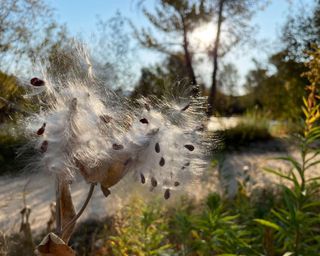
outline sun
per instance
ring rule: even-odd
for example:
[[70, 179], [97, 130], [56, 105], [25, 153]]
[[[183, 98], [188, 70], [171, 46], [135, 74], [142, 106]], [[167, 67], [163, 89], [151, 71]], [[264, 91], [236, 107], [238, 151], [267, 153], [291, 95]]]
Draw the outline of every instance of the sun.
[[214, 40], [216, 32], [216, 31], [215, 27], [213, 23], [207, 23], [200, 26], [191, 33], [189, 39], [191, 46], [198, 51], [205, 51], [213, 45]]

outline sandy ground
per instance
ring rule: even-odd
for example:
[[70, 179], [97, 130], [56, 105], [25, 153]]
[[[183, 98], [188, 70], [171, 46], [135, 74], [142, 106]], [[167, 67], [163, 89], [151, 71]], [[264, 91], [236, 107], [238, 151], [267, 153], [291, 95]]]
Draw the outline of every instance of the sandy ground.
[[207, 127], [209, 131], [214, 131], [228, 129], [235, 127], [239, 122], [241, 119], [241, 117], [216, 117], [212, 116], [211, 118], [210, 116], [210, 120], [208, 123]]
[[[264, 167], [282, 168], [284, 170], [288, 170], [288, 166], [282, 161], [271, 159], [280, 156], [291, 155], [298, 158], [299, 154], [295, 149], [290, 149], [286, 152], [282, 151], [270, 151], [278, 146], [274, 141], [266, 144], [253, 144], [249, 149], [224, 155], [220, 165], [209, 170], [202, 182], [187, 189], [189, 193], [200, 199], [212, 191], [221, 189], [222, 183], [225, 186], [228, 196], [232, 197], [237, 191], [239, 182], [245, 183], [249, 193], [257, 188], [273, 185], [284, 181], [277, 177], [269, 174], [263, 171]], [[54, 199], [54, 177], [44, 173], [35, 173], [16, 177], [0, 176], [0, 230], [8, 234], [19, 229], [20, 223], [20, 210], [24, 207], [23, 198], [25, 196], [26, 203], [32, 210], [30, 217], [31, 226], [33, 230], [40, 230], [46, 228], [46, 223], [50, 216], [49, 206]], [[103, 217], [116, 211], [125, 203], [132, 191], [140, 193], [144, 196], [154, 197], [157, 193], [152, 193], [145, 189], [141, 189], [141, 184], [128, 179], [122, 182], [112, 192], [111, 196], [105, 198], [97, 186], [93, 198], [81, 219]], [[72, 186], [72, 193], [77, 210], [84, 200], [89, 187], [82, 181], [76, 181]], [[309, 170], [308, 176], [320, 176], [319, 166], [316, 166]], [[222, 182], [219, 182], [218, 173]]]

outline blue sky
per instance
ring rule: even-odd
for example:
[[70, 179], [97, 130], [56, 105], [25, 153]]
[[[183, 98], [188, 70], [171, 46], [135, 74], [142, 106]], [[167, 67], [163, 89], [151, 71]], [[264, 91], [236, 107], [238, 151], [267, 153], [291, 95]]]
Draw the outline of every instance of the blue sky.
[[[281, 27], [290, 13], [297, 11], [303, 11], [303, 9], [309, 9], [312, 5], [313, 0], [272, 0], [268, 6], [263, 11], [259, 11], [253, 18], [252, 23], [260, 27], [254, 37], [260, 42], [254, 48], [240, 49], [233, 52], [227, 57], [227, 61], [235, 63], [239, 71], [241, 81], [243, 83], [246, 72], [255, 66], [251, 60], [254, 58], [262, 62], [266, 63], [269, 54], [276, 51], [281, 48], [279, 37], [281, 34]], [[133, 23], [139, 26], [147, 26], [148, 24], [142, 13], [138, 11], [135, 5], [137, 1], [129, 0], [46, 0], [49, 5], [55, 9], [55, 16], [60, 23], [65, 23], [70, 33], [76, 37], [80, 36], [85, 40], [90, 39], [93, 31], [95, 30], [97, 22], [97, 17], [106, 20], [114, 15], [116, 11], [120, 11], [122, 15], [131, 19]], [[154, 63], [159, 60], [158, 56], [147, 51], [139, 51], [140, 65]], [[152, 8], [153, 0], [145, 0], [146, 5]], [[212, 67], [208, 62], [208, 71]]]

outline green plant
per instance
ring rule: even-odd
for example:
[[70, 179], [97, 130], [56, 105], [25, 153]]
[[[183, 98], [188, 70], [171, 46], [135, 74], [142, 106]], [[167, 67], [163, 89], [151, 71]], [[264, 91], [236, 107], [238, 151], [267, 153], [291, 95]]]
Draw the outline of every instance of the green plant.
[[[257, 248], [254, 244], [256, 230], [252, 229], [249, 225], [253, 212], [251, 209], [253, 206], [248, 197], [238, 201], [230, 201], [222, 198], [217, 194], [210, 194], [205, 201], [204, 205], [195, 204], [192, 211], [189, 209], [178, 209], [171, 215], [169, 215], [170, 229], [170, 240], [175, 246], [178, 255], [258, 255]], [[243, 211], [250, 214], [241, 216], [238, 210], [240, 208], [243, 203]]]
[[162, 255], [169, 252], [171, 247], [172, 247], [167, 238], [168, 232], [168, 227], [164, 217], [164, 211], [160, 208], [158, 203], [148, 204], [144, 203], [141, 199], [135, 198], [128, 207], [122, 210], [122, 216], [119, 216], [117, 222], [115, 229], [116, 229], [116, 235], [110, 237], [108, 244], [111, 247], [113, 255], [120, 255], [118, 256], [129, 255], [145, 256], [152, 255]]
[[245, 255], [252, 254], [253, 251], [250, 245], [250, 231], [245, 228], [245, 226], [239, 223], [239, 215], [234, 215], [231, 209], [228, 209], [218, 194], [212, 194], [207, 198], [206, 209], [197, 221], [196, 226], [198, 237], [197, 241], [200, 252], [201, 250], [201, 255], [221, 255], [225, 254], [236, 255]]
[[236, 126], [230, 128], [225, 130], [218, 131], [216, 135], [223, 139], [225, 146], [225, 150], [236, 149], [242, 146], [248, 146], [251, 142], [266, 141], [272, 139], [272, 136], [269, 130], [268, 120], [265, 118], [260, 116], [259, 113], [253, 112], [243, 117]]
[[300, 150], [300, 159], [296, 159], [292, 157], [279, 157], [278, 159], [288, 162], [291, 166], [288, 172], [272, 169], [265, 170], [276, 175], [288, 181], [289, 185], [282, 184], [282, 189], [283, 203], [279, 209], [273, 209], [269, 218], [265, 219], [256, 219], [255, 221], [270, 229], [275, 231], [274, 241], [280, 253], [290, 252], [294, 255], [318, 255], [320, 248], [320, 218], [318, 213], [320, 208], [320, 202], [318, 199], [320, 186], [318, 182], [320, 177], [308, 178], [307, 173], [311, 167], [318, 165], [320, 161], [317, 157], [320, 153], [320, 149], [316, 145], [320, 138], [320, 129], [319, 125], [320, 115], [320, 106], [319, 102], [320, 96], [319, 92], [320, 80], [320, 49], [316, 48], [311, 54], [311, 58], [307, 65], [309, 71], [303, 74], [310, 80], [310, 85], [305, 88], [308, 92], [308, 97], [303, 99], [304, 104], [303, 109], [305, 117], [303, 134], [295, 136], [298, 142]]

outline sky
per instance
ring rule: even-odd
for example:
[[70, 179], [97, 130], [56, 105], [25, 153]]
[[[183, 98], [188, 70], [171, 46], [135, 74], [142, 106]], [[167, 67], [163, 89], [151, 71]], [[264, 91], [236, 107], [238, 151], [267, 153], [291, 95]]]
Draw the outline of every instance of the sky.
[[[226, 58], [226, 62], [231, 62], [235, 64], [238, 70], [240, 77], [240, 84], [244, 82], [245, 76], [248, 71], [254, 67], [253, 58], [263, 63], [267, 63], [267, 59], [270, 54], [281, 49], [281, 43], [279, 39], [281, 35], [281, 28], [289, 14], [294, 12], [305, 11], [311, 8], [313, 0], [270, 0], [269, 5], [263, 10], [258, 12], [252, 19], [252, 24], [257, 25], [258, 29], [254, 36], [257, 41], [256, 45], [244, 48], [237, 49], [230, 53]], [[142, 26], [147, 27], [148, 23], [141, 12], [136, 7], [137, 0], [45, 0], [49, 5], [54, 8], [54, 13], [58, 22], [66, 24], [69, 32], [76, 37], [80, 37], [89, 42], [92, 38], [92, 34], [95, 30], [97, 25], [97, 16], [103, 20], [107, 20], [113, 16], [118, 10], [124, 16], [129, 18], [137, 27]], [[137, 64], [135, 68], [139, 69], [142, 66], [153, 64], [160, 60], [159, 56], [150, 51], [138, 51]], [[212, 68], [211, 63], [204, 63], [201, 67], [202, 72], [209, 75]], [[145, 0], [145, 4], [150, 10], [153, 6], [153, 0]], [[206, 83], [209, 83], [210, 78], [203, 75]], [[241, 93], [241, 88], [238, 92]]]

